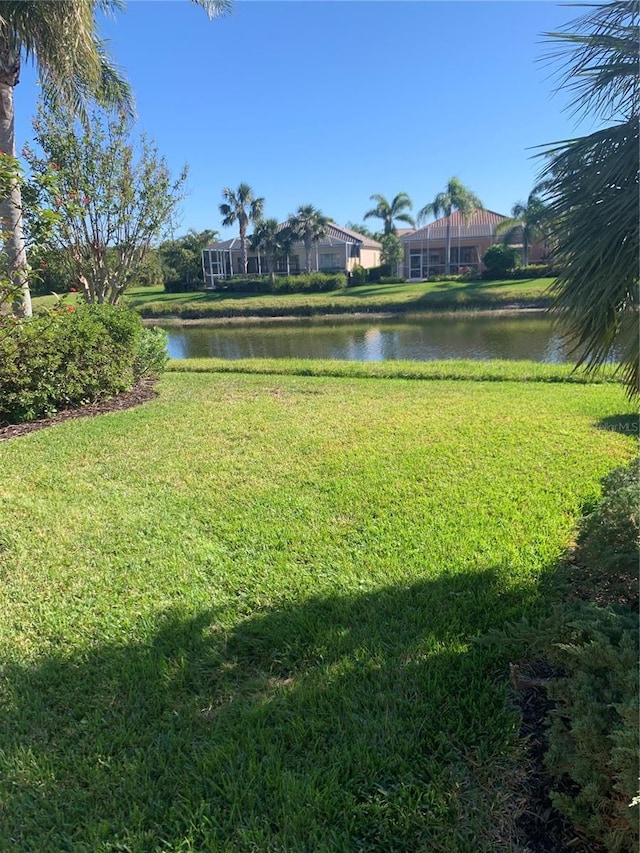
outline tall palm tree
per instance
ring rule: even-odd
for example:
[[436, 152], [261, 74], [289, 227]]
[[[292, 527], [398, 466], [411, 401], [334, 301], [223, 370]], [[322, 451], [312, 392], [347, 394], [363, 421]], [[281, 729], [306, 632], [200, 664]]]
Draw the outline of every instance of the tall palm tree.
[[293, 233], [303, 242], [305, 249], [305, 268], [307, 273], [311, 273], [311, 257], [313, 246], [326, 235], [329, 219], [322, 214], [320, 210], [310, 204], [299, 206], [295, 214], [290, 215], [289, 220]]
[[243, 274], [247, 275], [248, 262], [247, 251], [247, 230], [250, 222], [256, 223], [262, 219], [264, 207], [264, 197], [256, 198], [251, 187], [245, 183], [241, 183], [235, 191], [228, 187], [223, 189], [223, 196], [226, 201], [219, 206], [223, 226], [228, 227], [238, 222], [241, 250], [241, 263]]
[[447, 219], [446, 228], [446, 247], [445, 270], [447, 276], [450, 272], [451, 238], [450, 216], [454, 210], [460, 211], [463, 218], [468, 219], [475, 211], [483, 209], [483, 205], [479, 198], [471, 191], [465, 187], [457, 177], [452, 177], [448, 183], [445, 191], [438, 194], [434, 200], [421, 209], [418, 215], [418, 221], [423, 220], [432, 215], [436, 218], [443, 214]]
[[375, 194], [370, 196], [370, 200], [375, 201], [376, 205], [364, 214], [364, 219], [371, 218], [377, 218], [383, 220], [384, 224], [384, 234], [396, 234], [397, 230], [395, 220], [407, 223], [415, 228], [415, 220], [405, 211], [413, 209], [413, 204], [408, 194], [404, 192], [399, 192], [390, 203], [383, 195]]
[[521, 231], [522, 243], [522, 262], [524, 267], [528, 266], [529, 260], [529, 251], [531, 244], [544, 238], [548, 234], [549, 220], [549, 210], [540, 197], [535, 191], [529, 194], [526, 204], [516, 202], [511, 211], [511, 217], [504, 220], [495, 227], [496, 236], [503, 235], [503, 242], [508, 243], [513, 241]]
[[556, 143], [542, 153], [546, 160], [540, 183], [553, 220], [558, 254], [565, 266], [553, 287], [555, 298], [553, 308], [560, 316], [582, 364], [594, 370], [617, 351], [629, 396], [639, 394], [639, 270], [638, 194], [640, 119], [640, 86], [638, 77], [640, 6], [639, 0], [619, 0], [594, 4], [586, 15], [570, 23], [562, 32], [545, 34], [555, 46], [554, 58], [562, 60], [559, 88], [575, 90], [572, 108], [611, 125], [586, 136]]
[[[75, 115], [84, 116], [87, 104], [94, 98], [105, 104], [118, 105], [128, 111], [132, 111], [132, 94], [129, 86], [109, 58], [104, 43], [98, 36], [95, 19], [96, 9], [109, 14], [124, 8], [123, 0], [6, 0], [0, 4], [0, 151], [15, 158], [16, 152], [15, 137], [14, 88], [19, 83], [22, 59], [37, 66], [44, 95]], [[19, 183], [14, 179], [8, 196], [0, 202], [0, 217], [4, 223], [6, 252], [9, 275], [16, 293], [15, 310], [22, 316], [31, 316], [31, 306], [21, 208], [22, 202]], [[195, 0], [212, 18], [230, 9], [229, 0]]]
[[252, 249], [263, 252], [267, 260], [267, 266], [271, 282], [275, 282], [275, 273], [278, 259], [289, 254], [295, 237], [288, 226], [281, 227], [276, 218], [270, 218], [257, 223], [250, 241]]

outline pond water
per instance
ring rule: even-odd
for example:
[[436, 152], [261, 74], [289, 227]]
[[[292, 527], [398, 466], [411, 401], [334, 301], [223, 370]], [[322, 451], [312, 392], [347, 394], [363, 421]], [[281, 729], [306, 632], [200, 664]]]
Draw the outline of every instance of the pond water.
[[169, 356], [178, 359], [209, 357], [228, 359], [263, 358], [299, 358], [373, 361], [402, 360], [470, 359], [479, 360], [498, 359], [517, 360], [524, 359], [556, 363], [574, 360], [563, 347], [561, 334], [550, 318], [542, 312], [516, 314], [436, 315], [397, 319], [364, 319], [342, 318], [289, 322], [234, 323], [205, 325], [165, 326], [169, 339]]

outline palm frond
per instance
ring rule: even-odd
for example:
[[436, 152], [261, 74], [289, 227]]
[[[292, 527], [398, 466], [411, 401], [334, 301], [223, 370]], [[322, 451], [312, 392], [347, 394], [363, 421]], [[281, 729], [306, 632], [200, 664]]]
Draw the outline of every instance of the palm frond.
[[606, 361], [620, 345], [623, 349], [619, 356], [632, 372], [637, 370], [628, 360], [635, 350], [628, 342], [622, 343], [621, 332], [630, 322], [635, 323], [637, 335], [639, 237], [638, 228], [639, 121], [634, 119], [583, 137], [555, 145], [553, 159], [547, 164], [542, 177], [549, 180], [547, 191], [549, 209], [554, 222], [552, 234], [557, 241], [558, 255], [566, 268], [554, 285], [554, 310], [561, 314], [579, 361], [595, 369]]
[[569, 90], [573, 92], [571, 107], [573, 114], [588, 114], [608, 121], [638, 112], [640, 44], [638, 29], [640, 22], [640, 2], [636, 0], [616, 0], [608, 3], [582, 4], [591, 10], [585, 15], [567, 25], [562, 31], [543, 34], [555, 47], [547, 53], [545, 59], [560, 65], [557, 90]]
[[222, 17], [230, 13], [233, 9], [233, 3], [229, 0], [191, 0], [191, 2], [203, 8], [210, 20], [216, 18]]

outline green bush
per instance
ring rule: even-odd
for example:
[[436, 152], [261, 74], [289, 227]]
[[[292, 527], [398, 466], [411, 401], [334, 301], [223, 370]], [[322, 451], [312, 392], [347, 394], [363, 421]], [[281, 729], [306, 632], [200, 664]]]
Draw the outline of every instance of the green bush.
[[[639, 702], [638, 660], [640, 653], [637, 612], [629, 606], [599, 606], [591, 602], [572, 602], [557, 606], [549, 616], [532, 625], [524, 621], [484, 638], [481, 642], [513, 643], [520, 655], [546, 658], [561, 674], [549, 683], [548, 694], [556, 706], [551, 713], [545, 762], [553, 781], [552, 802], [579, 830], [612, 853], [636, 853], [640, 839], [638, 829], [638, 724]], [[637, 460], [628, 466], [616, 469], [602, 480], [602, 497], [578, 523], [576, 553], [581, 589], [603, 580], [609, 600], [616, 600], [620, 586], [626, 600], [637, 600], [637, 577], [639, 561], [639, 520], [640, 495]]]
[[576, 558], [587, 566], [590, 573], [600, 575], [613, 573], [631, 574], [635, 579], [640, 562], [640, 483], [637, 460], [628, 466], [616, 469], [602, 480], [602, 498], [591, 512], [581, 519], [576, 544]]
[[230, 292], [249, 293], [271, 293], [276, 294], [295, 293], [328, 292], [343, 289], [347, 286], [346, 274], [342, 272], [330, 273], [313, 272], [287, 276], [276, 276], [272, 283], [269, 276], [246, 278], [234, 278], [226, 280], [220, 287]]
[[549, 660], [565, 670], [566, 675], [550, 684], [549, 695], [556, 703], [549, 732], [549, 748], [544, 762], [557, 784], [552, 796], [553, 804], [587, 835], [603, 844], [610, 853], [631, 853], [638, 850], [638, 725], [638, 660], [639, 652], [637, 615], [583, 603], [562, 638], [558, 636], [548, 649]]
[[116, 394], [132, 387], [138, 378], [161, 369], [161, 337], [154, 332], [145, 330], [138, 315], [128, 309], [106, 305], [61, 306], [51, 312], [20, 322], [7, 317], [0, 326], [0, 424], [23, 422], [49, 416], [64, 408], [77, 406]]
[[164, 288], [165, 292], [170, 293], [195, 292], [204, 289], [204, 281], [196, 279], [194, 279], [188, 282], [180, 279], [164, 279]]
[[349, 282], [351, 286], [357, 286], [366, 284], [368, 278], [368, 274], [367, 269], [360, 265], [355, 265], [351, 271], [350, 279]]
[[558, 276], [562, 271], [562, 267], [547, 263], [542, 263], [538, 264], [530, 264], [524, 267], [520, 267], [516, 269], [512, 269], [509, 273], [509, 278], [516, 280], [524, 280], [540, 278], [552, 278]]
[[638, 849], [638, 710], [639, 702], [638, 657], [640, 653], [637, 614], [624, 607], [602, 607], [590, 602], [576, 601], [556, 606], [548, 616], [531, 625], [526, 619], [483, 637], [477, 642], [511, 648], [516, 655], [536, 659], [543, 658], [552, 664], [558, 675], [548, 680], [547, 693], [555, 704], [550, 714], [545, 762], [551, 778], [551, 799], [554, 806], [567, 817], [580, 832], [612, 853], [635, 853]]
[[518, 250], [512, 247], [500, 244], [496, 244], [489, 248], [483, 257], [483, 262], [486, 268], [486, 273], [487, 277], [494, 278], [506, 277], [509, 272], [519, 266], [520, 262], [520, 254]]
[[374, 267], [368, 269], [368, 280], [373, 283], [379, 282], [381, 278], [391, 276], [392, 272], [390, 264], [381, 264], [381, 265]]
[[168, 336], [165, 331], [157, 327], [143, 328], [138, 340], [133, 367], [135, 380], [145, 377], [151, 377], [159, 375], [164, 369], [168, 360]]

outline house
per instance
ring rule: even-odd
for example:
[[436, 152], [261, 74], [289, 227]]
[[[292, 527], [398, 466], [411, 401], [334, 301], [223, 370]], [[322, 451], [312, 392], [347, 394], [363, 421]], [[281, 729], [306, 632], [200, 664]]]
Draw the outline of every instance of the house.
[[[328, 224], [326, 236], [314, 244], [312, 254], [312, 271], [329, 272], [348, 272], [358, 265], [367, 268], [379, 266], [381, 261], [381, 245], [372, 239], [331, 222]], [[203, 250], [202, 257], [204, 281], [207, 287], [215, 287], [216, 281], [236, 275], [242, 274], [240, 237], [235, 237], [228, 240], [212, 243]], [[281, 274], [298, 274], [305, 269], [305, 251], [303, 243], [300, 241], [293, 244], [291, 253], [285, 258], [278, 259], [276, 273]], [[266, 258], [250, 248], [248, 236], [247, 241], [248, 263], [248, 275], [267, 274]]]
[[[447, 240], [447, 230], [449, 230], [450, 258], [450, 273], [457, 274], [463, 270], [483, 270], [482, 258], [491, 245], [502, 242], [502, 237], [495, 234], [496, 226], [509, 217], [487, 210], [477, 210], [466, 219], [459, 211], [455, 211], [448, 217], [443, 217], [419, 229], [399, 237], [404, 249], [404, 277], [410, 280], [420, 280], [445, 273], [445, 267]], [[545, 248], [543, 243], [537, 243], [530, 247], [529, 262], [534, 264], [544, 259]]]

